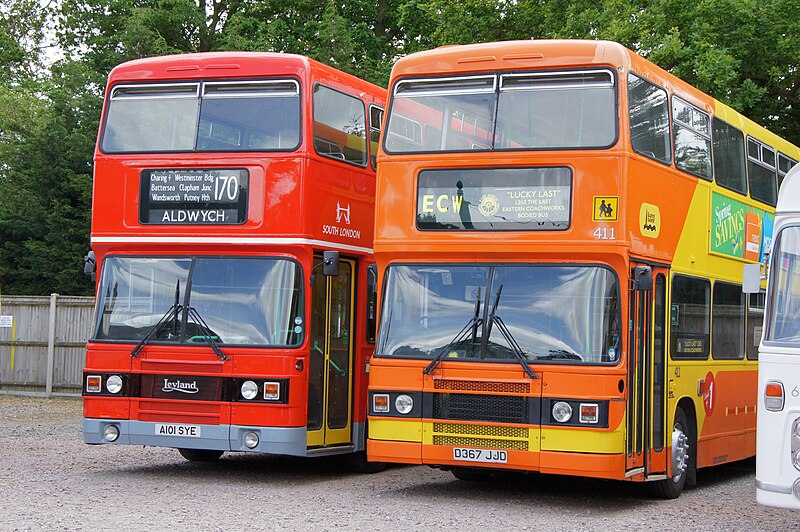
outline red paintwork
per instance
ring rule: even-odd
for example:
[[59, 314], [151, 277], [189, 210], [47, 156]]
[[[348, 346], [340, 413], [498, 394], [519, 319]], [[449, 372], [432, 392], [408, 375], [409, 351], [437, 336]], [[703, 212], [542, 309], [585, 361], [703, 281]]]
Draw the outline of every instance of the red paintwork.
[[[318, 155], [313, 148], [312, 93], [315, 82], [360, 98], [368, 111], [369, 104], [384, 106], [385, 90], [300, 55], [255, 53], [210, 53], [171, 56], [132, 61], [114, 68], [109, 76], [106, 97], [116, 83], [193, 80], [293, 78], [300, 82], [302, 107], [302, 142], [296, 151], [281, 153], [227, 153], [105, 154], [98, 147], [95, 152], [92, 227], [92, 248], [97, 255], [98, 272], [107, 254], [147, 255], [288, 256], [301, 263], [306, 279], [313, 266], [314, 250], [339, 249], [343, 257], [356, 259], [356, 300], [354, 346], [354, 422], [365, 422], [366, 359], [374, 349], [365, 341], [367, 265], [371, 260], [375, 198], [375, 172], [371, 167], [361, 168]], [[136, 358], [129, 357], [132, 346], [89, 341], [85, 371], [211, 375], [286, 378], [290, 379], [289, 405], [246, 405], [231, 403], [126, 399], [85, 398], [84, 413], [86, 417], [193, 423], [226, 423], [286, 427], [306, 427], [309, 346], [307, 334], [305, 343], [296, 349], [224, 348], [231, 360], [221, 363], [208, 347], [150, 345]], [[143, 225], [139, 223], [139, 173], [146, 168], [213, 168], [247, 168], [250, 176], [247, 221], [241, 225]], [[360, 239], [324, 234], [323, 226], [336, 224], [337, 200], [350, 204], [351, 226], [360, 232]], [[173, 243], [179, 237], [226, 238], [282, 238], [296, 241], [290, 244]], [[133, 237], [164, 238], [146, 243], [112, 242], [116, 238]], [[304, 308], [310, 317], [311, 289], [306, 282]], [[304, 364], [302, 372], [294, 368], [299, 360]]]

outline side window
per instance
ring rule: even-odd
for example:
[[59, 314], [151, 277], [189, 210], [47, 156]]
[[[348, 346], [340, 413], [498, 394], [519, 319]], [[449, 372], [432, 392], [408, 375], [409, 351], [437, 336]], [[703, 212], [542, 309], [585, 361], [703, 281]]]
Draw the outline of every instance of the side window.
[[778, 187], [780, 187], [785, 176], [791, 168], [795, 166], [799, 162], [779, 152], [778, 155]]
[[672, 282], [672, 295], [670, 312], [671, 334], [671, 340], [670, 353], [673, 359], [707, 359], [709, 354], [710, 305], [711, 299], [710, 283], [708, 280], [679, 275], [674, 275]]
[[673, 123], [674, 131], [675, 163], [677, 168], [704, 179], [711, 180], [712, 176], [711, 161], [711, 139], [709, 115], [698, 108], [676, 97], [673, 97]]
[[366, 336], [369, 343], [375, 343], [377, 324], [377, 266], [374, 264], [370, 264], [367, 270], [367, 313]]
[[366, 114], [363, 102], [359, 99], [318, 84], [314, 88], [313, 108], [314, 124], [314, 146], [317, 152], [321, 155], [364, 167], [367, 163]]
[[762, 336], [764, 313], [766, 294], [763, 290], [761, 292], [749, 294], [746, 335], [745, 340], [745, 349], [748, 360], [757, 360], [759, 345]]
[[744, 136], [741, 131], [714, 117], [712, 121], [713, 139], [713, 158], [714, 174], [717, 184], [743, 194], [747, 194], [747, 184], [745, 164], [745, 157]]
[[775, 161], [776, 163], [775, 151], [770, 147], [753, 138], [748, 137], [747, 141], [748, 161], [748, 171], [750, 194], [752, 198], [774, 206], [777, 200], [777, 185]]
[[635, 75], [629, 73], [628, 80], [630, 131], [632, 147], [637, 153], [666, 164], [671, 164], [672, 157], [670, 144], [668, 99], [666, 91]]
[[379, 145], [380, 135], [384, 114], [384, 109], [374, 105], [370, 105], [370, 121], [369, 125], [370, 145], [370, 163], [373, 169], [376, 169], [376, 159]]
[[712, 319], [712, 358], [717, 359], [742, 359], [744, 355], [745, 311], [745, 296], [741, 286], [717, 281], [713, 288]]

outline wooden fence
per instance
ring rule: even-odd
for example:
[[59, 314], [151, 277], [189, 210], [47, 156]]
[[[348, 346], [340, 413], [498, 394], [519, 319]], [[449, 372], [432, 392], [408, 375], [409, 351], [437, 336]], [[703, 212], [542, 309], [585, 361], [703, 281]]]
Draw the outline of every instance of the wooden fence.
[[94, 298], [51, 294], [49, 297], [3, 296], [0, 300], [0, 394], [43, 395], [80, 395], [85, 357], [86, 342], [91, 330], [94, 312]]

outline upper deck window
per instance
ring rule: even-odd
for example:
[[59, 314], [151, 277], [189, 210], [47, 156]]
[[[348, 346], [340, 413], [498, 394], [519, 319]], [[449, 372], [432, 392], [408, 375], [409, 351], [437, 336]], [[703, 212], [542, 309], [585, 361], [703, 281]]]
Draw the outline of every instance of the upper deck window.
[[318, 154], [363, 167], [367, 165], [366, 114], [364, 103], [359, 99], [352, 96], [318, 84], [314, 88], [314, 146]]
[[377, 155], [384, 114], [384, 108], [374, 105], [370, 105], [369, 110], [370, 122], [369, 126], [370, 142], [370, 163], [373, 169], [376, 169]]
[[748, 174], [751, 197], [758, 200], [771, 205], [776, 205], [777, 199], [776, 161], [775, 152], [772, 148], [749, 136], [747, 140], [748, 162]]
[[630, 128], [631, 141], [633, 149], [638, 153], [666, 164], [671, 164], [672, 156], [670, 143], [668, 98], [665, 90], [633, 74], [629, 74], [628, 81]]
[[675, 162], [677, 168], [684, 171], [707, 180], [712, 180], [711, 132], [709, 114], [677, 97], [673, 97], [673, 116], [674, 128]]
[[779, 152], [778, 155], [778, 188], [782, 183], [784, 178], [790, 169], [795, 166], [799, 162]]
[[300, 98], [299, 83], [294, 80], [265, 80], [261, 81], [224, 81], [187, 83], [118, 85], [111, 89], [106, 121], [101, 140], [101, 150], [107, 153], [255, 151], [280, 151], [296, 149], [300, 143]]
[[392, 153], [579, 148], [600, 148], [612, 145], [616, 137], [616, 99], [614, 74], [607, 70], [513, 73], [443, 78], [402, 80], [396, 84], [385, 137], [385, 149]]
[[713, 135], [713, 162], [715, 179], [720, 185], [743, 194], [747, 194], [747, 185], [745, 163], [744, 134], [739, 130], [715, 117], [712, 121]]

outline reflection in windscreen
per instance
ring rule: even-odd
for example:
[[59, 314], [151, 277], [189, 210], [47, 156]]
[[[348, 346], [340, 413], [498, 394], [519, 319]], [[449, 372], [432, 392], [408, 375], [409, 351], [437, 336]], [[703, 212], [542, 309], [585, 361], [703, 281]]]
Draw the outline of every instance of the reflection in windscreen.
[[268, 151], [296, 149], [300, 142], [300, 107], [299, 84], [292, 80], [268, 80], [264, 81], [118, 85], [112, 89], [101, 144], [103, 152], [111, 153], [194, 151]]
[[800, 342], [800, 227], [790, 226], [780, 232], [775, 242], [770, 269], [770, 282], [767, 313], [767, 330], [765, 336], [765, 341], [785, 342]]
[[395, 86], [385, 137], [386, 150], [392, 153], [526, 149], [598, 148], [611, 146], [616, 138], [616, 103], [615, 78], [609, 70], [519, 73], [446, 78], [402, 80]]
[[[302, 315], [300, 285], [302, 276], [298, 265], [290, 260], [238, 258], [154, 258], [108, 257], [104, 260], [98, 303], [99, 314], [94, 339], [139, 342], [172, 306], [176, 311], [159, 331], [155, 341], [186, 342], [204, 342], [207, 335], [224, 344], [265, 345], [296, 345], [300, 343], [304, 326]], [[210, 332], [190, 318], [185, 320], [180, 307], [184, 304], [191, 274], [189, 306], [195, 309], [209, 327]]]
[[[381, 339], [377, 352], [379, 356], [433, 358], [445, 351], [444, 360], [513, 359], [512, 344], [497, 324], [500, 319], [529, 361], [559, 361], [573, 363], [612, 363], [618, 360], [620, 349], [620, 321], [617, 280], [610, 270], [601, 267], [529, 266], [479, 266], [420, 265], [416, 266], [392, 266], [387, 272], [387, 287], [379, 333]], [[465, 327], [469, 334], [453, 343]]]

